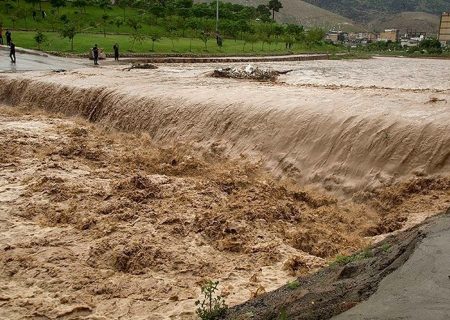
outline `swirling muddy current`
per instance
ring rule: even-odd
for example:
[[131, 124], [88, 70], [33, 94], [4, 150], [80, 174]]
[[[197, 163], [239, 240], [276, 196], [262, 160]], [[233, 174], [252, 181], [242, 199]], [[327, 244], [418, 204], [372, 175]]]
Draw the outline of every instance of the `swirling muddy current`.
[[[416, 77], [402, 79], [408, 67], [412, 72], [428, 68], [445, 73], [450, 62], [430, 60], [376, 59], [368, 61], [331, 61], [265, 65], [281, 70], [294, 69], [273, 84], [209, 77], [212, 66], [161, 66], [155, 70], [126, 70], [120, 66], [76, 70], [59, 73], [39, 72], [0, 76], [0, 99], [4, 105], [0, 109], [0, 251], [0, 317], [11, 319], [32, 318], [62, 318], [193, 319], [200, 286], [207, 279], [220, 280], [220, 292], [231, 306], [278, 287], [300, 275], [315, 271], [334, 260], [337, 255], [349, 254], [392, 232], [398, 232], [446, 209], [450, 204], [450, 110], [448, 77], [437, 81], [431, 72], [416, 72]], [[378, 66], [377, 77], [366, 75], [359, 69], [365, 66], [370, 73]], [[404, 71], [392, 74], [395, 65]], [[383, 79], [390, 72], [395, 80]]]

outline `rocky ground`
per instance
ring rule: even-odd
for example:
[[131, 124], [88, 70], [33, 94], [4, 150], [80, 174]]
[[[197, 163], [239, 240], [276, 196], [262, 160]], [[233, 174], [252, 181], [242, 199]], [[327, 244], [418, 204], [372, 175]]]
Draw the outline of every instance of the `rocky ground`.
[[208, 279], [220, 280], [220, 289], [228, 304], [233, 305], [281, 286], [298, 276], [316, 271], [340, 255], [350, 254], [365, 247], [385, 234], [405, 228], [441, 211], [449, 205], [450, 178], [420, 176], [369, 191], [357, 192], [351, 200], [337, 198], [327, 192], [298, 185], [294, 181], [276, 179], [244, 157], [237, 159], [228, 158], [218, 143], [207, 150], [188, 145], [157, 145], [145, 134], [121, 133], [77, 119], [57, 116], [30, 109], [2, 106], [0, 110], [0, 257], [0, 318], [13, 319], [192, 319], [201, 284]]

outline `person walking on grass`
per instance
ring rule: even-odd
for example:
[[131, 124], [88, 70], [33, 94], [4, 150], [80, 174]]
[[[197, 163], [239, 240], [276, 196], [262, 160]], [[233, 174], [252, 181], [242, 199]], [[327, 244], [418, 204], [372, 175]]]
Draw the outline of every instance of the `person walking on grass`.
[[8, 47], [9, 45], [10, 47], [11, 41], [11, 33], [8, 29], [5, 34]]
[[113, 47], [114, 53], [114, 57], [115, 61], [119, 61], [119, 46], [116, 42], [115, 45]]
[[94, 65], [98, 65], [99, 51], [97, 44], [95, 44], [92, 50], [93, 57], [94, 63]]
[[16, 62], [15, 48], [15, 44], [12, 42], [10, 42], [10, 56], [9, 54], [11, 61], [11, 62], [15, 64]]

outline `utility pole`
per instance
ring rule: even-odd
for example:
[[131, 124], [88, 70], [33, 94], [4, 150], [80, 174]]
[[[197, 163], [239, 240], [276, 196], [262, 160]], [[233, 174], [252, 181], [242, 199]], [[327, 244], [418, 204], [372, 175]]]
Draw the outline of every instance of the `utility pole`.
[[219, 0], [216, 0], [216, 33], [218, 33], [219, 29]]

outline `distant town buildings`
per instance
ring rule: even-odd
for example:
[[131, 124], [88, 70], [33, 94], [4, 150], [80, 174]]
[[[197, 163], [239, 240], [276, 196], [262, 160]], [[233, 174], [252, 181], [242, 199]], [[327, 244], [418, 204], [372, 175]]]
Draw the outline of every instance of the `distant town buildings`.
[[327, 34], [325, 40], [334, 44], [341, 44], [347, 42], [348, 37], [348, 33], [342, 31], [330, 30]]
[[450, 45], [450, 13], [448, 13], [444, 12], [441, 17], [439, 35], [438, 40], [445, 46]]
[[377, 34], [369, 32], [361, 32], [357, 33], [350, 33], [348, 37], [349, 42], [352, 44], [356, 44], [365, 45], [369, 43], [371, 43], [377, 40]]
[[419, 45], [419, 43], [425, 39], [427, 35], [426, 32], [420, 32], [409, 30], [405, 34], [400, 37], [400, 43], [402, 47], [414, 47]]
[[[330, 30], [326, 36], [326, 40], [335, 44], [342, 44], [350, 46], [357, 46], [361, 45], [364, 46], [370, 43], [377, 42], [389, 42], [399, 43], [403, 47], [413, 47], [418, 46], [420, 42], [427, 38], [427, 33], [413, 30], [407, 30], [405, 34], [400, 34], [400, 31], [396, 29], [387, 29], [380, 33], [367, 32], [349, 33], [342, 31]], [[447, 26], [447, 30], [450, 30], [450, 18], [444, 26]], [[448, 41], [450, 41], [450, 31], [446, 31], [447, 32]]]
[[388, 41], [395, 42], [399, 42], [400, 38], [400, 33], [398, 29], [387, 29], [383, 32], [381, 32], [378, 38], [378, 41], [383, 41], [387, 42]]

